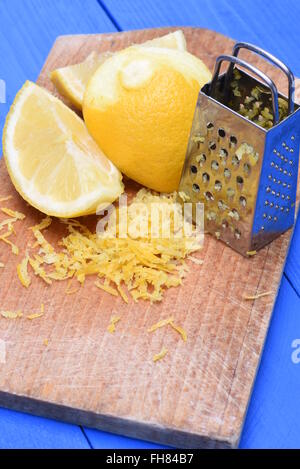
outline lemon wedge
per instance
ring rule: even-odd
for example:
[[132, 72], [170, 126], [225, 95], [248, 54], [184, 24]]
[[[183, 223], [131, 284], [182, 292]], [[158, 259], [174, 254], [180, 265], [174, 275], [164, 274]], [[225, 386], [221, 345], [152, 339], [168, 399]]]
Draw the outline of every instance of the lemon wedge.
[[[51, 72], [50, 78], [53, 83], [60, 94], [65, 97], [79, 110], [82, 108], [83, 96], [89, 80], [100, 65], [113, 55], [111, 52], [99, 53], [94, 51], [82, 62], [77, 64], [59, 68]], [[168, 34], [140, 44], [140, 46], [162, 47], [184, 51], [186, 50], [186, 42], [182, 30], [178, 30]]]
[[123, 191], [122, 176], [115, 166], [105, 156], [89, 134], [83, 121], [72, 111], [59, 100], [42, 88], [31, 82], [27, 81], [17, 95], [7, 117], [3, 135], [3, 145], [4, 155], [8, 171], [14, 186], [21, 196], [33, 206], [48, 215], [63, 217], [73, 217], [92, 213], [107, 206], [117, 198]]
[[96, 52], [92, 52], [83, 62], [77, 64], [64, 67], [52, 71], [50, 76], [51, 80], [61, 95], [67, 98], [77, 109], [81, 110], [83, 96], [85, 89], [90, 78], [97, 69], [106, 59], [113, 54], [108, 52], [106, 53], [100, 54]]

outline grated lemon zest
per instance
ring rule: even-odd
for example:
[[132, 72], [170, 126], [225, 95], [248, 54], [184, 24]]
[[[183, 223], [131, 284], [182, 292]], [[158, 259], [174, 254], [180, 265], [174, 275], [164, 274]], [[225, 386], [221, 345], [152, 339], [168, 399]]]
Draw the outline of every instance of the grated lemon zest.
[[34, 231], [42, 231], [42, 230], [47, 228], [51, 225], [52, 221], [51, 217], [46, 216], [39, 224], [30, 227], [28, 228]]
[[119, 294], [117, 290], [116, 290], [112, 287], [108, 285], [102, 284], [98, 281], [96, 281], [95, 284], [96, 287], [105, 291], [110, 294], [114, 296], [119, 296]]
[[273, 291], [265, 291], [267, 292], [262, 292], [257, 294], [248, 296], [246, 295], [242, 298], [245, 300], [254, 300], [265, 296], [269, 296], [269, 295], [273, 294]]
[[15, 211], [5, 207], [2, 207], [1, 210], [4, 213], [13, 218], [16, 218], [18, 220], [23, 220], [25, 218], [25, 214], [21, 213], [22, 212]]
[[23, 314], [20, 310], [15, 312], [13, 311], [0, 311], [0, 315], [5, 318], [10, 319], [14, 319], [19, 318], [23, 316]]
[[153, 361], [155, 362], [165, 357], [165, 356], [168, 352], [168, 351], [164, 346], [161, 351], [157, 354], [156, 353], [153, 357]]
[[21, 283], [24, 287], [28, 288], [31, 282], [31, 279], [28, 273], [28, 267], [29, 257], [27, 254], [26, 256], [17, 267], [17, 272], [19, 279]]
[[[129, 234], [124, 237], [120, 235], [120, 225], [117, 225], [117, 234], [112, 233], [109, 223], [101, 234], [93, 232], [77, 220], [71, 219], [60, 219], [69, 232], [59, 241], [60, 251], [50, 244], [41, 232], [52, 224], [51, 217], [45, 217], [40, 223], [30, 227], [36, 241], [32, 249], [36, 248], [38, 252], [29, 256], [28, 261], [35, 275], [40, 277], [48, 284], [58, 281], [74, 278], [83, 286], [87, 276], [96, 275], [104, 282], [98, 287], [114, 296], [119, 295], [128, 304], [130, 295], [135, 302], [141, 299], [153, 302], [158, 302], [162, 300], [166, 289], [181, 285], [188, 269], [185, 259], [202, 247], [196, 236], [184, 235], [191, 230], [185, 230], [187, 221], [183, 218], [178, 216], [178, 225], [175, 210], [182, 206], [177, 203], [177, 193], [169, 194], [158, 194], [146, 189], [141, 189], [136, 195], [128, 209], [122, 206], [116, 209], [117, 220], [123, 220], [126, 216], [128, 224], [136, 221], [136, 204], [142, 205], [147, 211], [146, 222], [151, 233], [152, 225], [148, 216], [154, 203], [161, 203], [162, 213], [158, 227], [159, 231], [158, 236], [154, 236]], [[18, 248], [6, 238], [11, 235], [12, 229], [0, 237], [0, 238], [12, 247], [13, 253], [18, 254]], [[23, 215], [18, 212], [9, 211], [15, 218], [5, 222], [12, 228], [12, 224]], [[170, 224], [170, 236], [165, 238], [162, 235], [164, 228]], [[171, 217], [165, 217], [163, 212], [166, 208], [171, 211]], [[183, 233], [178, 237], [178, 229]], [[21, 274], [22, 281], [27, 284]]]
[[120, 321], [121, 317], [117, 316], [118, 317], [113, 316], [110, 321], [110, 323], [107, 328], [108, 332], [113, 333], [114, 333], [116, 328], [115, 327], [116, 324]]
[[8, 201], [8, 200], [12, 199], [12, 195], [8, 195], [10, 196], [5, 196], [0, 198], [0, 202]]
[[1, 240], [7, 244], [11, 246], [12, 253], [16, 255], [20, 254], [19, 253], [19, 249], [14, 243], [7, 239], [8, 235], [9, 237], [11, 233], [9, 230], [8, 232], [1, 236], [0, 235], [0, 240]]
[[187, 334], [185, 330], [180, 326], [174, 324], [174, 322], [170, 322], [171, 327], [180, 334], [184, 342], [185, 341], [186, 343], [187, 339]]
[[253, 256], [257, 254], [257, 251], [255, 250], [251, 250], [253, 251], [248, 251], [245, 253], [249, 256]]
[[41, 278], [48, 284], [52, 284], [52, 283], [51, 279], [49, 279], [44, 269], [40, 266], [40, 262], [37, 260], [29, 257], [29, 262], [33, 270], [35, 275], [40, 277]]
[[128, 304], [129, 300], [128, 302], [128, 298], [127, 296], [123, 290], [120, 285], [117, 285], [117, 288], [121, 296], [124, 301], [124, 302]]
[[45, 338], [47, 339], [44, 339], [43, 344], [46, 346], [48, 346], [49, 342], [49, 339]]
[[172, 316], [166, 319], [162, 320], [161, 320], [155, 324], [151, 326], [148, 330], [148, 332], [153, 332], [159, 328], [161, 328], [172, 323], [174, 320], [174, 318]]
[[44, 313], [40, 312], [42, 313], [34, 313], [26, 316], [27, 319], [31, 320], [42, 317]]
[[204, 261], [193, 256], [188, 256], [188, 259], [194, 263], [198, 265], [202, 265], [204, 262]]

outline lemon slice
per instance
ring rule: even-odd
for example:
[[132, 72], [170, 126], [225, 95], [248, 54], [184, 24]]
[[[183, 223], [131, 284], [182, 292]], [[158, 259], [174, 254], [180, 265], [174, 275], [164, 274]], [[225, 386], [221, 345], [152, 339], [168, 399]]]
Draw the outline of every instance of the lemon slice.
[[72, 111], [59, 100], [42, 88], [31, 82], [27, 81], [17, 95], [7, 117], [3, 135], [3, 143], [4, 155], [9, 174], [16, 189], [30, 204], [46, 214], [62, 217], [72, 217], [94, 213], [98, 209], [106, 207], [123, 192], [122, 175], [101, 151], [88, 132], [83, 121]]
[[[100, 54], [96, 52], [92, 52], [83, 62], [77, 64], [64, 67], [52, 71], [50, 77], [55, 86], [61, 95], [67, 98], [77, 109], [81, 110], [82, 106], [83, 98], [84, 93], [89, 80], [99, 66], [109, 58], [113, 54], [109, 52]], [[139, 45], [141, 46], [161, 47], [186, 51], [186, 43], [184, 35], [180, 29], [174, 32], [152, 40], [147, 41], [143, 43]]]

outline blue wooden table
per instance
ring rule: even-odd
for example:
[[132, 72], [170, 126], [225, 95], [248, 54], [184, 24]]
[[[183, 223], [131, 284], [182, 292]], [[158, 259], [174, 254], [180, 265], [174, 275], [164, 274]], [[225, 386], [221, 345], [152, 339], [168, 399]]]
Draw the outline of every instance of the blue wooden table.
[[[6, 83], [6, 103], [4, 103], [4, 85], [0, 80], [0, 126], [2, 131], [3, 122], [10, 105], [17, 91], [26, 79], [35, 80], [56, 37], [63, 34], [96, 33], [163, 26], [189, 25], [210, 28], [236, 39], [251, 42], [266, 49], [287, 63], [300, 78], [300, 0], [141, 0], [43, 0], [0, 0], [0, 79]], [[300, 386], [300, 215], [298, 217], [262, 359], [251, 400], [240, 445], [241, 448], [275, 448], [300, 447], [300, 406], [298, 397]], [[0, 448], [153, 448], [159, 446], [150, 443], [131, 439], [11, 411], [0, 408]]]

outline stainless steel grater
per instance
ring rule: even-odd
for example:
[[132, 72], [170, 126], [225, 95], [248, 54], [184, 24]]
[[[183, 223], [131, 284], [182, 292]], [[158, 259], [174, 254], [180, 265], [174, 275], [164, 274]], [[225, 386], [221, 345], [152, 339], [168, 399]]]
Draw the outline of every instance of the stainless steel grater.
[[[299, 153], [300, 121], [299, 105], [294, 104], [294, 76], [288, 67], [276, 58], [261, 49], [247, 43], [238, 43], [234, 46], [232, 55], [222, 55], [217, 58], [212, 80], [200, 90], [189, 140], [179, 191], [184, 200], [204, 203], [205, 229], [243, 255], [251, 254], [270, 242], [293, 225], [294, 221]], [[263, 57], [282, 70], [288, 78], [289, 92], [288, 98], [278, 92], [274, 82], [264, 73], [252, 65], [237, 57], [241, 48], [245, 48]], [[228, 70], [220, 76], [220, 67], [223, 62], [229, 62]], [[193, 218], [195, 206], [193, 202]], [[244, 68], [237, 68], [236, 64]]]

